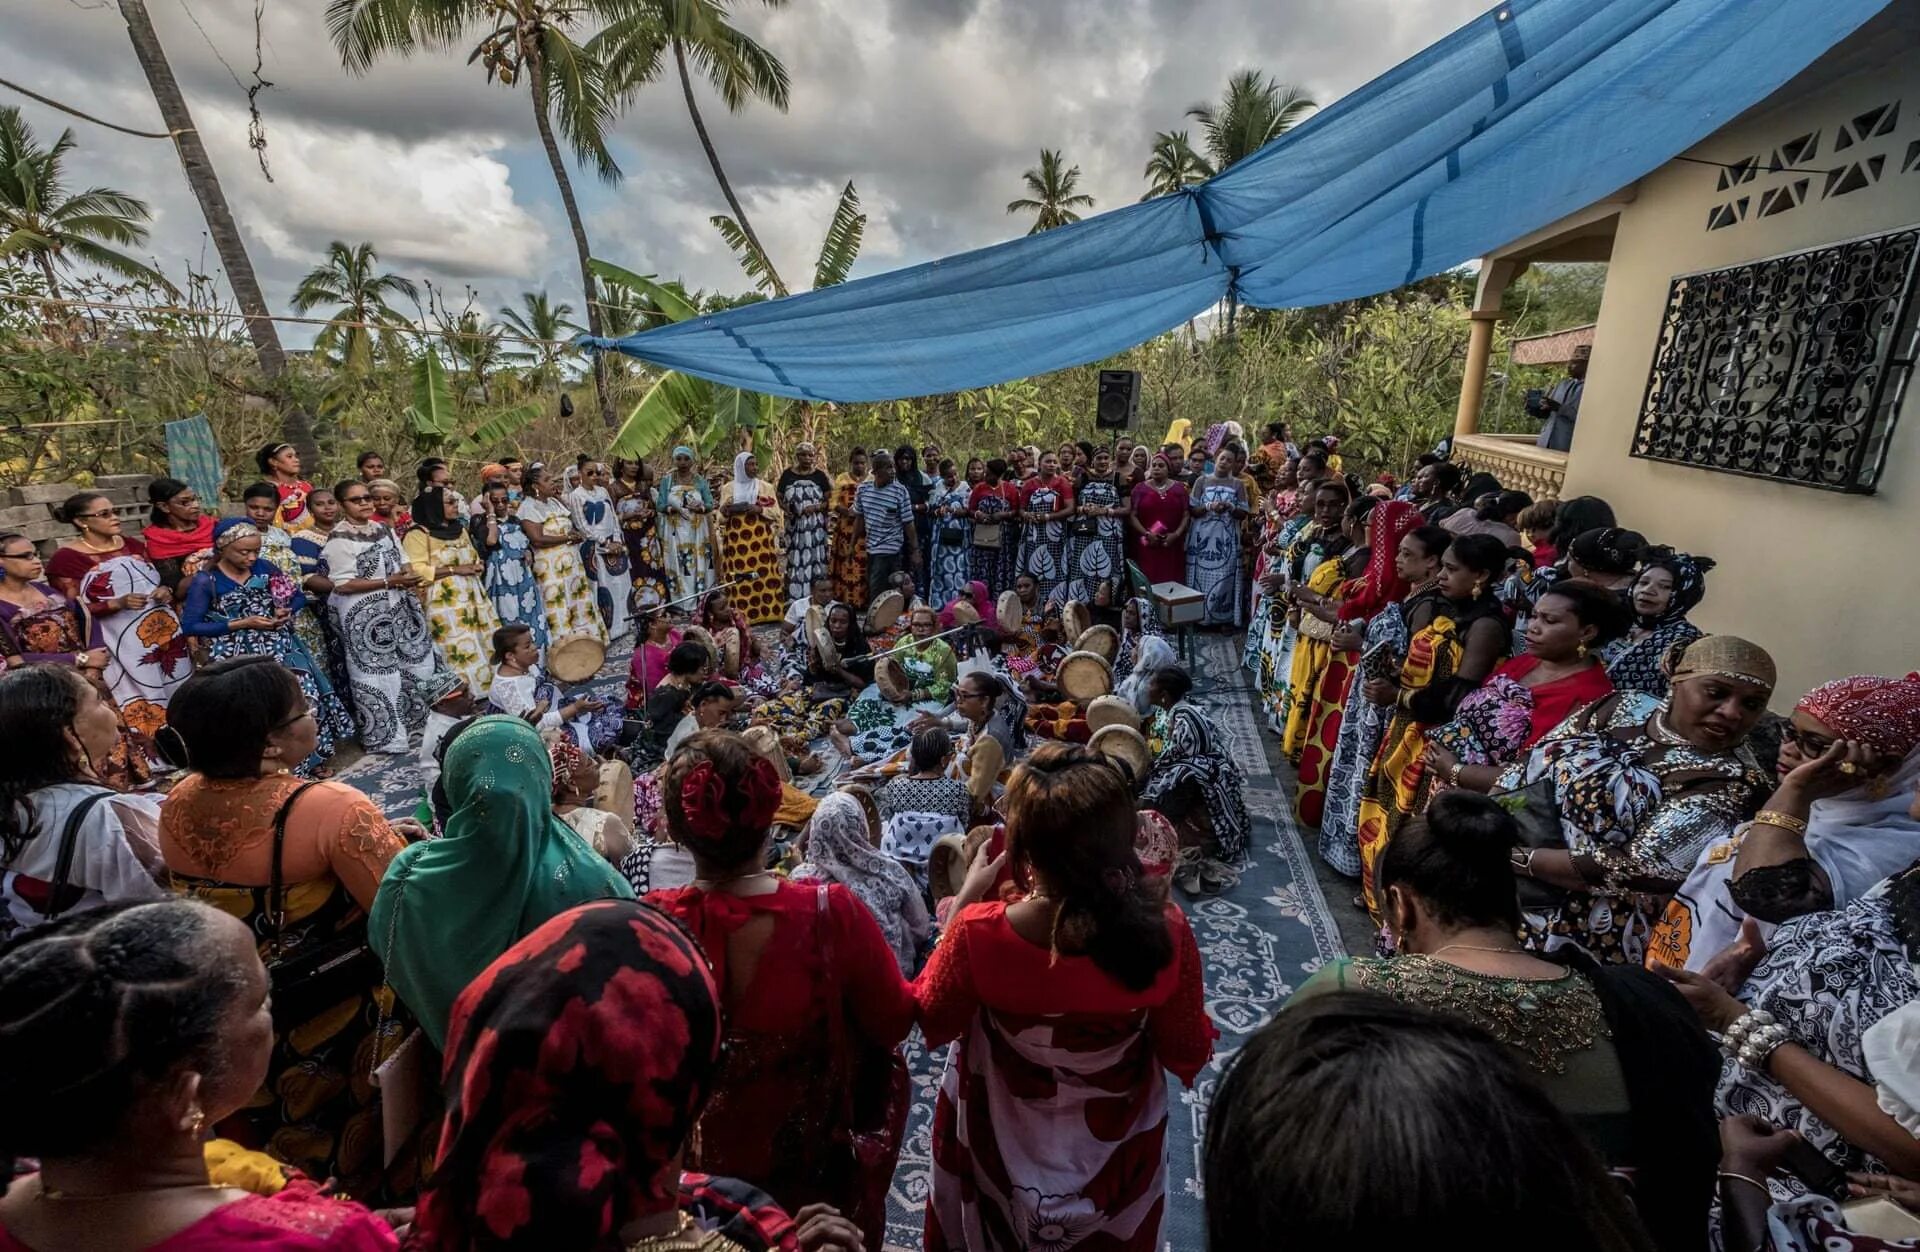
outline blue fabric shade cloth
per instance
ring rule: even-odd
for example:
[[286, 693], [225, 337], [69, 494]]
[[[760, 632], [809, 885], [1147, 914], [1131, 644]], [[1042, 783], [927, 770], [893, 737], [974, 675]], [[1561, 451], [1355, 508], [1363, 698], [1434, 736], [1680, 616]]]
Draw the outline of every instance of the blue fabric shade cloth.
[[582, 337], [580, 342], [744, 389], [803, 400], [872, 401], [979, 387], [1102, 359], [1183, 323], [1233, 292], [1247, 306], [1298, 307], [1366, 296], [1457, 266], [1609, 195], [1689, 148], [1774, 91], [1884, 7], [1887, 0], [1517, 0], [1500, 4], [1202, 185], [1033, 236], [818, 291], [729, 310], [619, 339]]

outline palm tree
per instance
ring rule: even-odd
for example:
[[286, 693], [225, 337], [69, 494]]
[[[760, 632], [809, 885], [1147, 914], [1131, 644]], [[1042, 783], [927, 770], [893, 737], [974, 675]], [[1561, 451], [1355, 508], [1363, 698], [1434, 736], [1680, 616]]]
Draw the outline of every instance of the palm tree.
[[[581, 329], [569, 320], [573, 310], [569, 303], [552, 303], [545, 289], [537, 292], [523, 292], [521, 299], [524, 312], [510, 307], [501, 307], [499, 313], [506, 330], [526, 340], [536, 341], [514, 349], [508, 356], [517, 359], [537, 361], [530, 377], [536, 387], [558, 381], [560, 374], [558, 359], [568, 350], [563, 343]], [[611, 331], [616, 335], [627, 332]]]
[[[868, 218], [862, 213], [855, 185], [851, 181], [843, 188], [815, 265], [812, 288], [817, 290], [844, 282], [858, 256]], [[734, 253], [741, 266], [760, 292], [771, 292], [777, 279], [741, 226], [726, 215], [716, 215], [710, 219]]]
[[[484, 66], [488, 81], [528, 88], [536, 125], [567, 214], [580, 268], [590, 333], [602, 334], [586, 231], [555, 134], [555, 122], [580, 162], [591, 165], [604, 182], [618, 182], [622, 173], [605, 142], [619, 104], [590, 36], [585, 43], [575, 37], [585, 26], [635, 16], [643, 0], [329, 0], [325, 17], [338, 54], [349, 72], [363, 73], [383, 54], [406, 56], [418, 50], [456, 48], [474, 32], [481, 36], [467, 58]], [[605, 363], [597, 353], [593, 371], [603, 422], [610, 427], [618, 421], [609, 391]]]
[[[689, 64], [719, 93], [729, 112], [738, 113], [754, 100], [766, 102], [784, 114], [789, 107], [790, 87], [788, 72], [779, 58], [729, 22], [728, 0], [638, 0], [640, 11], [612, 23], [595, 41], [595, 52], [605, 67], [610, 90], [622, 98], [659, 76], [666, 54], [671, 53], [686, 107], [709, 164], [741, 234], [758, 258], [775, 296], [789, 293], [759, 240], [725, 172], [696, 101]], [[783, 7], [787, 0], [760, 0], [768, 8]]]
[[1008, 202], [1006, 213], [1034, 212], [1037, 217], [1028, 234], [1034, 234], [1079, 221], [1081, 216], [1075, 209], [1093, 207], [1095, 201], [1090, 195], [1075, 193], [1081, 173], [1079, 166], [1066, 167], [1058, 150], [1042, 150], [1040, 166], [1025, 171], [1022, 177], [1031, 196]]
[[[50, 147], [41, 147], [18, 107], [0, 107], [0, 259], [17, 259], [38, 267], [52, 300], [62, 296], [55, 269], [86, 264], [132, 280], [165, 286], [168, 282], [155, 270], [109, 245], [136, 246], [145, 242], [150, 211], [145, 203], [116, 189], [100, 187], [69, 193], [63, 163], [76, 144], [71, 129], [63, 131]], [[59, 321], [49, 304], [49, 322]]]
[[[1214, 170], [1221, 171], [1250, 156], [1288, 130], [1317, 105], [1300, 88], [1280, 83], [1255, 70], [1247, 69], [1232, 75], [1220, 104], [1197, 104], [1188, 110], [1188, 116], [1200, 123]], [[1233, 333], [1237, 315], [1238, 295], [1229, 287], [1226, 332]]]
[[318, 466], [322, 462], [309, 415], [283, 386], [287, 370], [286, 356], [245, 247], [199, 133], [145, 9], [144, 0], [118, 0], [133, 48], [153, 93], [165, 126], [170, 132], [187, 181], [196, 198], [259, 361], [262, 377], [280, 412], [283, 438], [295, 446], [305, 466]]
[[403, 295], [417, 301], [419, 292], [412, 281], [397, 274], [376, 272], [378, 256], [370, 242], [351, 246], [337, 240], [329, 244], [326, 262], [310, 271], [297, 286], [290, 301], [296, 311], [304, 313], [323, 305], [337, 306], [313, 345], [321, 353], [337, 353], [339, 362], [350, 370], [363, 371], [372, 364], [376, 340], [381, 348], [390, 352], [400, 343], [396, 331], [410, 324], [404, 314], [388, 303], [388, 295]]
[[503, 348], [503, 329], [500, 325], [487, 323], [477, 311], [468, 308], [446, 330], [447, 352], [461, 372], [465, 397], [483, 404], [490, 402], [489, 376], [502, 362], [506, 355]]
[[1232, 75], [1220, 104], [1199, 103], [1188, 110], [1188, 116], [1201, 124], [1207, 150], [1215, 170], [1223, 170], [1253, 154], [1299, 122], [1316, 105], [1302, 89], [1278, 82], [1251, 68]]
[[1202, 181], [1216, 173], [1211, 164], [1191, 147], [1187, 131], [1159, 132], [1154, 138], [1144, 173], [1150, 187], [1141, 200], [1151, 199], [1174, 192]]

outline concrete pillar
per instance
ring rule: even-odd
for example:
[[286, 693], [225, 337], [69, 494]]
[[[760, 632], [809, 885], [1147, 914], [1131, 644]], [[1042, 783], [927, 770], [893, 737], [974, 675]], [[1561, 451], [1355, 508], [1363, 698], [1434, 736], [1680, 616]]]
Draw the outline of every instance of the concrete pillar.
[[1475, 313], [1470, 323], [1470, 332], [1461, 388], [1453, 433], [1456, 438], [1477, 433], [1487, 371], [1498, 314], [1484, 315]]
[[1495, 326], [1499, 320], [1505, 290], [1528, 266], [1528, 262], [1520, 259], [1487, 257], [1482, 259], [1472, 308], [1469, 340], [1454, 430], [1455, 437], [1477, 434]]

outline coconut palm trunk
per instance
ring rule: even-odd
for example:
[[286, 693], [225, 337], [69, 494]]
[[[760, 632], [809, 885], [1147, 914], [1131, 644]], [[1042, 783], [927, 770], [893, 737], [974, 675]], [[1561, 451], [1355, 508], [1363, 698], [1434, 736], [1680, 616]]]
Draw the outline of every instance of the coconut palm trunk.
[[725, 198], [742, 232], [760, 257], [775, 290], [775, 296], [787, 296], [789, 291], [775, 269], [772, 259], [760, 242], [724, 171], [697, 104], [691, 83], [684, 43], [678, 38], [673, 38], [672, 47], [686, 105], [707, 159]]
[[279, 409], [283, 438], [297, 449], [303, 464], [316, 473], [322, 461], [309, 416], [286, 390], [287, 360], [248, 254], [213, 167], [142, 0], [118, 0], [137, 57], [146, 76], [167, 129], [174, 133], [174, 143], [188, 182], [198, 202], [258, 357], [262, 376]]
[[[531, 71], [530, 87], [536, 125], [560, 193], [574, 242], [581, 273], [589, 334], [600, 336], [602, 322], [595, 277], [589, 266], [591, 250], [575, 195], [551, 123], [548, 111], [548, 82], [545, 61], [537, 47], [529, 47], [526, 54], [526, 61]], [[607, 369], [603, 353], [592, 353], [595, 390], [603, 422], [608, 429], [617, 428], [620, 420], [614, 408], [609, 388]]]

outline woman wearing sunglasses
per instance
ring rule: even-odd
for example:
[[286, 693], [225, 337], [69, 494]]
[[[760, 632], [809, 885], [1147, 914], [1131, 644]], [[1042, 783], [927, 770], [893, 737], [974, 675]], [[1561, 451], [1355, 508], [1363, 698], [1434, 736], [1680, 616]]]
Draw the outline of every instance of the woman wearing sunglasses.
[[1651, 954], [1666, 964], [1711, 972], [1715, 957], [1733, 944], [1737, 953], [1760, 946], [1776, 925], [1806, 914], [1843, 908], [1920, 856], [1920, 821], [1910, 811], [1920, 779], [1920, 674], [1899, 678], [1864, 675], [1834, 680], [1811, 690], [1797, 704], [1783, 734], [1776, 770], [1777, 786], [1750, 823], [1708, 845], [1657, 927]]

